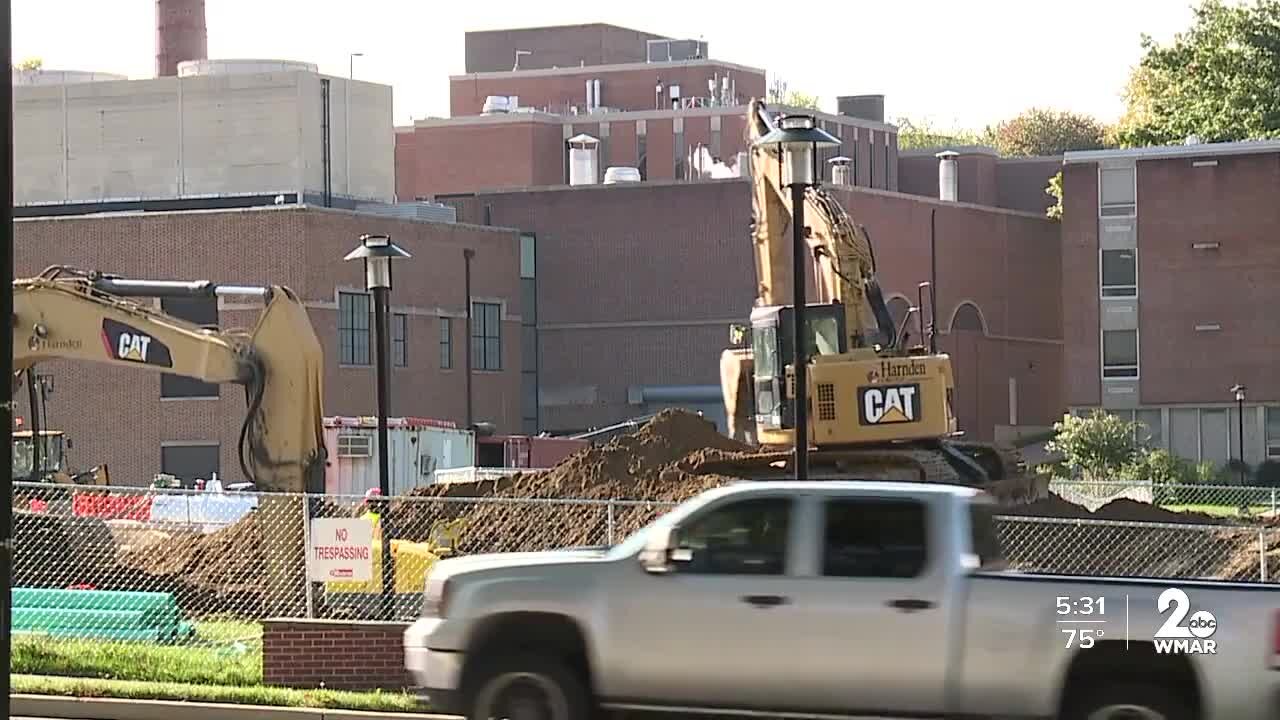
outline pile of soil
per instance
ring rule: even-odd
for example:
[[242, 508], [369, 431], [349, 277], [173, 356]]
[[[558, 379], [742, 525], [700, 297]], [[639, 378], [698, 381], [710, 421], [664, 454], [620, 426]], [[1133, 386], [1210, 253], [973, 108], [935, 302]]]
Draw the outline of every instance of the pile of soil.
[[[414, 499], [398, 502], [392, 508], [397, 536], [419, 541], [428, 540], [433, 523], [463, 517], [467, 522], [456, 547], [457, 552], [525, 551], [570, 546], [591, 546], [616, 541], [642, 527], [666, 509], [665, 503], [683, 501], [705, 490], [731, 482], [736, 478], [689, 472], [690, 462], [709, 453], [747, 453], [750, 448], [721, 434], [711, 422], [686, 411], [666, 409], [633, 433], [614, 437], [605, 444], [582, 449], [551, 469], [517, 474], [497, 480], [430, 486], [413, 491]], [[604, 502], [593, 504], [581, 501], [645, 500], [658, 502], [636, 506], [618, 503], [611, 514]], [[545, 502], [500, 502], [504, 499], [531, 499]]]

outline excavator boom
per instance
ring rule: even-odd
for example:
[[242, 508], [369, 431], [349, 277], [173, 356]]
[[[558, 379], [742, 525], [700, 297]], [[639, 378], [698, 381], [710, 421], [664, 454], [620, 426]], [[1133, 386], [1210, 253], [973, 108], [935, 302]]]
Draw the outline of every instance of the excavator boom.
[[750, 175], [753, 201], [752, 243], [758, 286], [747, 346], [726, 348], [720, 360], [721, 384], [732, 437], [763, 446], [760, 452], [705, 459], [697, 471], [771, 478], [790, 473], [790, 448], [801, 441], [810, 447], [809, 462], [815, 473], [886, 479], [962, 483], [986, 487], [1007, 500], [1035, 499], [1041, 491], [1023, 476], [1018, 454], [979, 443], [956, 441], [957, 429], [953, 408], [954, 380], [949, 357], [920, 345], [908, 347], [890, 314], [876, 278], [875, 258], [870, 237], [821, 186], [806, 187], [803, 194], [808, 276], [804, 335], [808, 340], [806, 393], [811, 421], [807, 437], [797, 438], [793, 428], [795, 393], [794, 306], [788, 305], [794, 286], [791, 238], [796, 217], [790, 186], [786, 186], [779, 149], [755, 144], [776, 127], [764, 103], [754, 99], [747, 113], [747, 139], [752, 146]]
[[[213, 383], [231, 383], [245, 386], [248, 410], [240, 435], [240, 460], [243, 473], [262, 490], [282, 492], [323, 491], [324, 454], [322, 396], [323, 359], [321, 345], [297, 296], [286, 287], [220, 286], [212, 283], [130, 280], [53, 265], [34, 278], [15, 280], [13, 333], [15, 385], [22, 372], [43, 361], [53, 359], [79, 360], [160, 373], [173, 373]], [[265, 308], [251, 331], [207, 329], [167, 314], [134, 298], [183, 297], [213, 297], [252, 294], [265, 300]]]

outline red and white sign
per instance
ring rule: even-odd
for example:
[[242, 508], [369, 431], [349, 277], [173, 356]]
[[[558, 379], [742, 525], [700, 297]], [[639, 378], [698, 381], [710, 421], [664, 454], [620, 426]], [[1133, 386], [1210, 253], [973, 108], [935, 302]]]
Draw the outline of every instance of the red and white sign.
[[373, 551], [372, 521], [362, 518], [319, 518], [312, 520], [309, 553], [309, 578], [313, 581], [345, 581], [366, 582], [372, 579]]

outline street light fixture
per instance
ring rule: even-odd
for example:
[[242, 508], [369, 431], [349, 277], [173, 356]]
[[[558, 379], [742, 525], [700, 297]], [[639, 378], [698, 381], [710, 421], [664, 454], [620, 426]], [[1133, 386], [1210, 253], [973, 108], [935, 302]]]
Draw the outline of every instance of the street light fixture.
[[354, 52], [349, 54], [349, 79], [354, 79], [354, 59], [357, 57], [362, 57], [365, 55], [361, 52]]
[[794, 366], [795, 396], [794, 401], [795, 479], [802, 482], [808, 478], [808, 395], [807, 388], [808, 332], [806, 317], [806, 278], [808, 271], [809, 252], [805, 240], [804, 208], [805, 192], [808, 187], [818, 184], [816, 168], [816, 149], [840, 146], [840, 140], [816, 127], [814, 116], [805, 115], [788, 115], [780, 118], [775, 127], [754, 144], [758, 147], [773, 147], [779, 155], [783, 171], [782, 184], [791, 188], [793, 242]]
[[392, 286], [391, 264], [393, 259], [412, 257], [409, 253], [393, 243], [388, 235], [365, 234], [360, 237], [361, 245], [346, 255], [344, 261], [362, 260], [364, 264], [366, 289], [372, 293], [375, 310], [376, 376], [377, 396], [380, 509], [377, 518], [381, 529], [381, 595], [383, 620], [394, 620], [395, 577], [390, 544], [394, 535], [390, 510], [389, 443], [387, 419], [388, 411], [388, 387], [390, 371], [388, 319], [389, 309], [389, 296]]
[[1237, 407], [1237, 452], [1239, 460], [1238, 470], [1242, 486], [1247, 484], [1246, 473], [1246, 467], [1244, 455], [1244, 429], [1243, 408], [1246, 397], [1246, 387], [1242, 384], [1235, 384], [1228, 390], [1233, 394]]

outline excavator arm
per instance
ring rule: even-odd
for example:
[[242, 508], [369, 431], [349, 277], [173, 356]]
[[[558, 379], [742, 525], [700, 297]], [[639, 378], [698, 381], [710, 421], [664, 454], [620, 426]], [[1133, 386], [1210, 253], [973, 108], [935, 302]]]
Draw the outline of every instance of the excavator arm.
[[[322, 348], [299, 297], [285, 287], [222, 286], [211, 283], [130, 280], [53, 265], [36, 277], [14, 281], [13, 333], [15, 388], [21, 373], [43, 361], [53, 359], [80, 360], [161, 373], [173, 373], [212, 383], [232, 383], [245, 387], [248, 408], [239, 439], [240, 464], [244, 475], [262, 490], [278, 492], [323, 492], [325, 453], [322, 416]], [[266, 303], [252, 330], [211, 330], [175, 317], [132, 298], [246, 296], [259, 296]]]
[[[804, 217], [814, 271], [810, 302], [826, 303], [839, 302], [843, 308], [848, 349], [880, 347], [885, 350], [892, 348], [896, 334], [893, 321], [876, 280], [874, 252], [865, 228], [855, 223], [837, 201], [821, 186], [806, 188]], [[754, 99], [749, 109], [746, 140], [752, 145], [751, 171], [754, 215], [753, 244], [758, 283], [757, 306], [785, 305], [791, 301], [793, 282], [790, 259], [792, 210], [789, 190], [783, 186], [781, 161], [777, 148], [756, 147], [755, 142], [775, 128], [763, 102]]]

